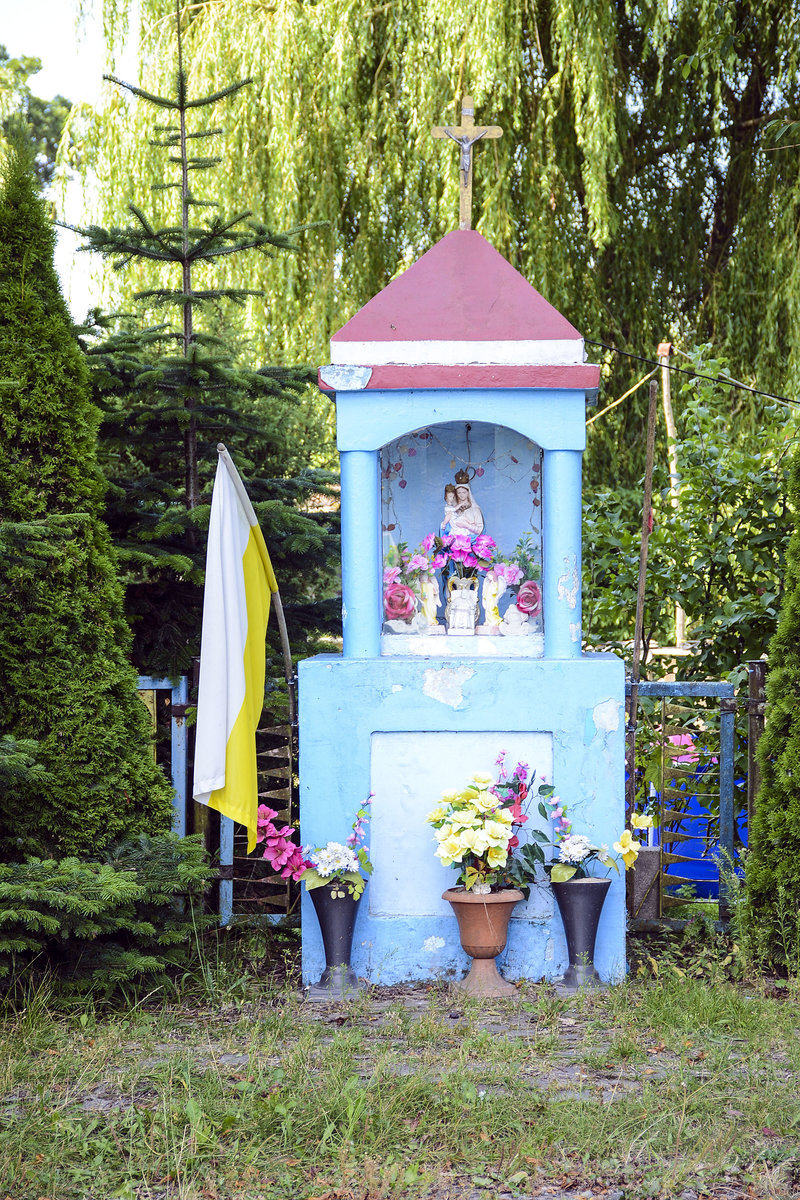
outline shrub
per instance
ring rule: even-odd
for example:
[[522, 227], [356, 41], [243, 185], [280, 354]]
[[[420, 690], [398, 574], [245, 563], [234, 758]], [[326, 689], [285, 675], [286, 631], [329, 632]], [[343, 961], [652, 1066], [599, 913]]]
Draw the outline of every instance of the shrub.
[[202, 900], [213, 873], [200, 836], [184, 838], [168, 834], [155, 837], [144, 835], [117, 844], [98, 862], [71, 858], [57, 860], [33, 858], [25, 862], [0, 866], [0, 989], [13, 990], [25, 978], [50, 972], [71, 989], [109, 995], [122, 983], [165, 980], [172, 969], [186, 967], [195, 951], [198, 931], [214, 919], [202, 915]]

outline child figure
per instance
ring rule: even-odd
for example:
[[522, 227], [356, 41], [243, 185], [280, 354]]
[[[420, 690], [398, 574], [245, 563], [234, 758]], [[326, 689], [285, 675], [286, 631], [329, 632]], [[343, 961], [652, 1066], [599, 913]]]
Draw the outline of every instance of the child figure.
[[448, 534], [452, 533], [451, 521], [456, 512], [458, 503], [455, 486], [452, 484], [446, 484], [444, 490], [444, 512], [442, 521], [440, 525], [440, 534]]

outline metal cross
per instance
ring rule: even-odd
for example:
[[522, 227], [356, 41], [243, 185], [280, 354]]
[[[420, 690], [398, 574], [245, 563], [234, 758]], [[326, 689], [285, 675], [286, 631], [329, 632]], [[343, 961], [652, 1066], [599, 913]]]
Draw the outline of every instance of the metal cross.
[[462, 100], [461, 125], [457, 127], [436, 126], [432, 130], [432, 135], [436, 138], [450, 137], [460, 146], [460, 167], [461, 177], [459, 223], [459, 229], [470, 229], [472, 216], [472, 148], [475, 142], [483, 138], [498, 138], [502, 136], [502, 129], [498, 126], [480, 127], [474, 125], [474, 104], [471, 96], [465, 95]]

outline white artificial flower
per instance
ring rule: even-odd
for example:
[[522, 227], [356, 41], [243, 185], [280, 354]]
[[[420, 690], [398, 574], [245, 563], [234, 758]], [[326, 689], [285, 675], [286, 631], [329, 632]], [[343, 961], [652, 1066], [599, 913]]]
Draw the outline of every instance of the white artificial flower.
[[335, 842], [329, 842], [324, 848], [320, 848], [311, 855], [311, 860], [319, 875], [325, 878], [338, 873], [357, 870], [359, 865], [357, 857], [351, 847]]
[[584, 835], [576, 834], [565, 836], [559, 845], [559, 858], [565, 863], [580, 863], [590, 854], [592, 847], [590, 840]]

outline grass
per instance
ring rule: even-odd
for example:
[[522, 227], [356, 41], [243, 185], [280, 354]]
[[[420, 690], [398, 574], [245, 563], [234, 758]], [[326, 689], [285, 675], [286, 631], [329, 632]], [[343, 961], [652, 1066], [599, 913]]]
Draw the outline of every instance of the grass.
[[12, 1200], [205, 1200], [240, 1197], [244, 1200], [372, 1200], [399, 1195], [453, 1200], [500, 1195], [514, 1200], [539, 1195], [546, 1184], [587, 1191], [615, 1188], [627, 1197], [678, 1197], [687, 1189], [701, 1196], [789, 1197], [800, 1190], [800, 1049], [797, 984], [778, 989], [672, 972], [664, 954], [652, 969], [607, 992], [565, 1000], [547, 985], [526, 985], [517, 1004], [464, 1002], [441, 988], [377, 989], [344, 1006], [312, 1006], [289, 984], [264, 986], [240, 971], [223, 971], [202, 998], [144, 1002], [102, 1012], [90, 1006], [60, 1012], [45, 988], [32, 989], [26, 1003], [0, 1019], [0, 1196]]

